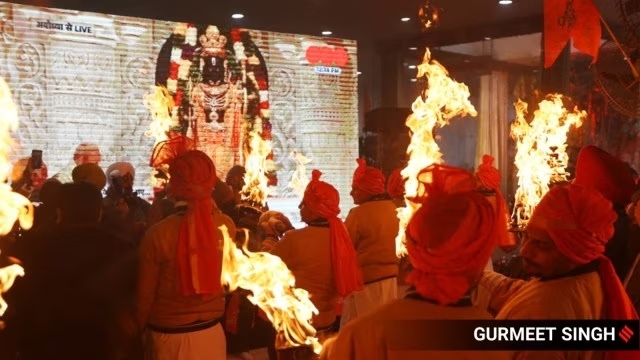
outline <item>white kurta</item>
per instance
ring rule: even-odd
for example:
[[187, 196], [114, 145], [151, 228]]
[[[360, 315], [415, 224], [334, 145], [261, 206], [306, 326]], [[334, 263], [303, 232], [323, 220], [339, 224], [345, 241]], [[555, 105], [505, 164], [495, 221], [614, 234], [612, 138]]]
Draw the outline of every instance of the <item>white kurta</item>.
[[[528, 281], [512, 279], [494, 272], [485, 272], [478, 286], [473, 299], [475, 304], [497, 314], [495, 319], [512, 320], [534, 320], [538, 319], [569, 320], [593, 320], [600, 319], [603, 300], [600, 277], [596, 271], [580, 275], [545, 281], [535, 279]], [[577, 360], [593, 360], [602, 358], [602, 353], [571, 351], [531, 351], [516, 353], [514, 359], [530, 359], [552, 360], [556, 359]]]
[[[321, 360], [419, 360], [426, 359], [467, 360], [507, 360], [511, 358], [512, 352], [478, 351], [425, 351], [418, 349], [404, 349], [391, 341], [385, 334], [385, 329], [397, 322], [405, 320], [416, 321], [424, 320], [425, 325], [430, 320], [482, 319], [487, 320], [492, 319], [489, 313], [475, 307], [452, 307], [440, 306], [424, 301], [413, 299], [399, 299], [381, 307], [365, 316], [360, 317], [340, 331], [336, 340], [325, 342]], [[428, 342], [430, 338], [425, 337], [423, 341]], [[438, 342], [438, 338], [430, 341]]]
[[146, 332], [146, 343], [145, 360], [201, 360], [226, 359], [226, 339], [221, 323], [204, 330], [187, 333], [175, 334], [168, 334], [151, 331]]
[[350, 295], [345, 298], [342, 310], [340, 327], [343, 327], [350, 322], [361, 316], [368, 314], [382, 306], [398, 298], [398, 293], [397, 278], [391, 278], [365, 285], [364, 289]]

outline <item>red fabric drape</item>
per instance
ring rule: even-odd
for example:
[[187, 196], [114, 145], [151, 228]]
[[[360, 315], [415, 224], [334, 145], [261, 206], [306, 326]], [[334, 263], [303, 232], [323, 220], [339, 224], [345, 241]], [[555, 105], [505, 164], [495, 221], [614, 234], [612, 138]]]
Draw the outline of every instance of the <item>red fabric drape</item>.
[[177, 250], [177, 264], [180, 288], [183, 295], [215, 294], [222, 290], [221, 282], [222, 254], [215, 226], [212, 220], [213, 202], [211, 194], [217, 179], [214, 164], [206, 154], [200, 151], [192, 150], [177, 157], [170, 165], [170, 185], [169, 189], [177, 198], [187, 200], [188, 206], [181, 225]]
[[327, 219], [329, 223], [332, 262], [333, 266], [334, 277], [339, 295], [345, 297], [355, 291], [363, 289], [363, 277], [357, 261], [356, 253], [348, 232], [343, 222], [337, 217], [340, 212], [339, 205], [339, 193], [333, 186], [320, 180], [321, 172], [314, 169], [312, 172], [312, 178], [305, 191], [303, 199], [304, 206], [308, 207], [310, 211], [320, 217]]
[[601, 32], [600, 15], [599, 11], [592, 0], [544, 0], [544, 47], [545, 59], [544, 64], [545, 68], [551, 67], [571, 38], [575, 48], [593, 57], [593, 63], [597, 60], [602, 35]]

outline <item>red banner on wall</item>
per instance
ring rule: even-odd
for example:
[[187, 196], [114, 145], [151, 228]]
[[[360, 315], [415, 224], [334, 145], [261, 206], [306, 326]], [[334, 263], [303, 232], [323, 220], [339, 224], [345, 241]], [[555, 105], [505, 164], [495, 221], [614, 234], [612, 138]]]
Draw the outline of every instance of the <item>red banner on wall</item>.
[[544, 67], [548, 68], [552, 66], [570, 39], [573, 40], [573, 44], [576, 49], [593, 57], [593, 63], [597, 60], [601, 39], [601, 33], [600, 14], [598, 9], [592, 0], [544, 0], [544, 48], [545, 56]]

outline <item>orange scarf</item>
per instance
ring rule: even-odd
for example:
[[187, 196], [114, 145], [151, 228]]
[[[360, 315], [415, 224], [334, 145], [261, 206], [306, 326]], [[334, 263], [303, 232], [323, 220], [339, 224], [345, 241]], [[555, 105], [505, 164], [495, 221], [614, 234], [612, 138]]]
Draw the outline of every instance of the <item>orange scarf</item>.
[[206, 154], [200, 151], [193, 150], [180, 155], [170, 164], [170, 184], [169, 189], [175, 196], [188, 202], [188, 207], [181, 226], [177, 250], [177, 264], [180, 288], [184, 296], [207, 294], [215, 294], [221, 291], [222, 256], [215, 226], [212, 220], [212, 212], [214, 207], [211, 193], [217, 178], [214, 164]]

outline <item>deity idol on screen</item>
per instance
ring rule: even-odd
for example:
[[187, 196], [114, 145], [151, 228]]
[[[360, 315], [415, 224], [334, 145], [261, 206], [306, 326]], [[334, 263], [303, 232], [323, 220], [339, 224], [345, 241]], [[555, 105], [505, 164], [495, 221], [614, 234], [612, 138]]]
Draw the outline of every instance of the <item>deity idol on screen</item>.
[[268, 80], [265, 60], [248, 30], [234, 29], [226, 33], [214, 25], [201, 26], [192, 24], [178, 23], [174, 28], [173, 34], [168, 38], [159, 53], [156, 71], [156, 85], [165, 86], [173, 97], [176, 107], [173, 112], [181, 124], [181, 132], [195, 143], [196, 148], [208, 154], [214, 162], [221, 178], [235, 165], [242, 165], [242, 143], [248, 129], [252, 128], [253, 124], [261, 124], [264, 137], [270, 137], [270, 129], [268, 107]]

